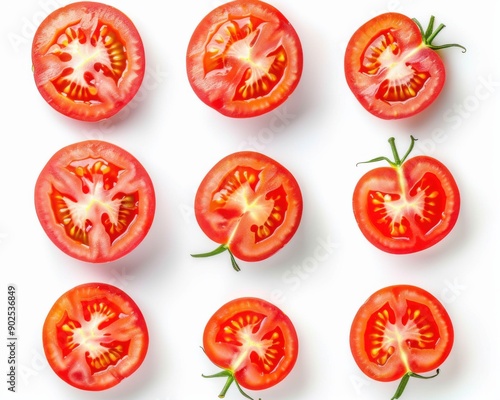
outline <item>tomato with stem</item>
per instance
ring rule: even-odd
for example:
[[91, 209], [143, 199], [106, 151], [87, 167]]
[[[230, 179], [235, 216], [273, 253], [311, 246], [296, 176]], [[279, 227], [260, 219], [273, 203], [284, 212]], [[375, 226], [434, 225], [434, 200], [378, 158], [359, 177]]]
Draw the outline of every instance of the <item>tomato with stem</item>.
[[218, 6], [204, 17], [194, 31], [188, 45], [186, 59], [187, 76], [191, 86], [198, 97], [206, 104], [226, 116], [237, 118], [254, 117], [268, 112], [279, 106], [293, 93], [299, 82], [302, 73], [303, 59], [301, 42], [294, 28], [281, 12], [266, 2], [258, 0], [236, 0]]
[[457, 221], [460, 209], [460, 193], [456, 182], [451, 172], [443, 163], [432, 157], [421, 155], [408, 158], [414, 146], [416, 139], [411, 135], [411, 144], [406, 154], [401, 158], [396, 148], [394, 137], [389, 139], [394, 159], [390, 160], [386, 157], [377, 157], [365, 163], [385, 161], [391, 166], [372, 169], [361, 177], [354, 189], [353, 198], [353, 210], [356, 221], [363, 235], [376, 247], [389, 253], [400, 254], [414, 253], [428, 248], [438, 243], [450, 233]]
[[[452, 349], [454, 340], [454, 331], [451, 319], [445, 308], [436, 297], [422, 288], [410, 285], [393, 285], [381, 289], [372, 294], [358, 310], [352, 322], [350, 333], [350, 346], [353, 357], [361, 371], [372, 379], [383, 382], [401, 380], [392, 399], [399, 399], [411, 378], [429, 379], [439, 375], [439, 368], [448, 357]], [[437, 371], [432, 375], [421, 375], [433, 370]]]
[[195, 257], [207, 257], [228, 251], [235, 270], [240, 271], [236, 259], [251, 262], [261, 261], [273, 255], [282, 248], [291, 240], [298, 228], [301, 219], [303, 207], [301, 190], [292, 173], [276, 161], [260, 153], [251, 151], [243, 151], [230, 154], [218, 162], [207, 174], [198, 188], [195, 199], [195, 216], [200, 227], [209, 238], [221, 245], [211, 252], [191, 255]]
[[153, 223], [156, 204], [154, 187], [150, 177], [144, 167], [132, 154], [113, 144], [98, 140], [89, 140], [68, 145], [55, 153], [41, 171], [35, 186], [35, 207], [37, 215], [43, 229], [54, 244], [65, 253], [77, 259], [88, 262], [99, 263], [114, 261], [128, 254], [142, 242]]
[[221, 372], [211, 375], [202, 375], [207, 378], [226, 377], [226, 382], [218, 397], [223, 399], [233, 382], [244, 397], [251, 399], [242, 389], [257, 390], [264, 390], [281, 382], [292, 371], [298, 356], [298, 337], [292, 321], [284, 312], [271, 303], [262, 299], [250, 297], [242, 297], [231, 301], [225, 304], [213, 314], [207, 323], [203, 335], [203, 348], [205, 353], [214, 364], [223, 369]]
[[43, 347], [49, 365], [58, 376], [67, 383], [81, 390], [96, 391], [106, 390], [115, 386], [135, 372], [143, 362], [147, 353], [149, 341], [148, 329], [142, 312], [135, 302], [122, 290], [109, 284], [92, 282], [80, 285], [69, 290], [59, 297], [49, 311], [43, 325]]
[[449, 47], [458, 47], [465, 51], [464, 47], [458, 44], [436, 45], [432, 43], [438, 34], [445, 26], [441, 24], [434, 30], [435, 17], [432, 16], [426, 29], [416, 20], [399, 13], [389, 12], [377, 16], [363, 24], [350, 39], [345, 52], [344, 67], [347, 84], [361, 105], [372, 114], [383, 119], [396, 119], [410, 117], [421, 112], [436, 100], [443, 88], [446, 76], [445, 66], [437, 51]]
[[96, 2], [83, 1], [69, 4], [52, 12], [42, 22], [35, 33], [32, 46], [32, 60], [35, 83], [40, 93], [49, 105], [59, 112], [74, 119], [86, 121], [97, 121], [111, 117], [120, 111], [135, 96], [141, 85], [145, 72], [145, 53], [140, 34], [130, 18], [114, 7]]

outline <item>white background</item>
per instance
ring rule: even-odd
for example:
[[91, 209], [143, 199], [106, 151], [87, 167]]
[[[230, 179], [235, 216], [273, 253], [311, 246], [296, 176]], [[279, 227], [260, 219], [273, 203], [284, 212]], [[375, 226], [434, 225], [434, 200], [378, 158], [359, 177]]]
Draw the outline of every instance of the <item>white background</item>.
[[[248, 120], [226, 119], [199, 101], [190, 88], [185, 74], [185, 54], [190, 35], [203, 16], [222, 2], [189, 0], [167, 3], [159, 10], [154, 1], [108, 1], [129, 15], [141, 33], [147, 54], [147, 75], [142, 90], [128, 108], [106, 123], [88, 124], [64, 118], [46, 104], [35, 87], [31, 71], [30, 46], [35, 27], [54, 7], [67, 3], [60, 0], [33, 0], [5, 3], [0, 18], [2, 130], [0, 141], [0, 326], [6, 328], [7, 284], [15, 284], [18, 292], [18, 372], [17, 399], [130, 399], [155, 400], [216, 399], [224, 381], [202, 379], [201, 374], [217, 371], [200, 349], [203, 329], [208, 318], [224, 303], [239, 296], [257, 296], [275, 303], [292, 318], [300, 338], [300, 354], [295, 368], [286, 380], [269, 390], [248, 394], [265, 399], [390, 399], [398, 383], [379, 383], [365, 378], [353, 361], [348, 344], [350, 324], [357, 309], [372, 292], [389, 284], [406, 283], [420, 286], [440, 298], [451, 316], [456, 330], [455, 345], [438, 378], [429, 381], [411, 380], [403, 399], [472, 399], [498, 390], [499, 320], [499, 259], [498, 250], [499, 202], [498, 175], [500, 83], [498, 47], [500, 11], [497, 2], [478, 1], [466, 8], [453, 1], [356, 0], [324, 8], [325, 1], [273, 1], [297, 29], [304, 49], [304, 74], [295, 94], [280, 108], [271, 114]], [[33, 187], [39, 172], [53, 153], [65, 145], [88, 139], [103, 139], [118, 145], [134, 154], [149, 171], [157, 191], [157, 210], [153, 227], [144, 242], [129, 256], [107, 265], [88, 265], [64, 255], [49, 240], [39, 225], [33, 206]], [[221, 158], [243, 148], [261, 151], [287, 166], [301, 185], [305, 205], [302, 223], [290, 245], [264, 263], [240, 263], [242, 272], [233, 272], [226, 253], [210, 259], [191, 259], [190, 253], [212, 250], [215, 246], [198, 228], [192, 208], [195, 191], [206, 172]], [[403, 256], [385, 254], [368, 243], [357, 228], [351, 209], [352, 190], [359, 177], [372, 166], [356, 166], [357, 162], [381, 155], [391, 155], [387, 140], [394, 135], [402, 153], [407, 149], [410, 133], [420, 139], [414, 154], [426, 154], [440, 159], [453, 172], [462, 193], [462, 210], [454, 231], [438, 245], [418, 254]], [[143, 365], [133, 376], [107, 392], [87, 393], [68, 386], [53, 373], [42, 355], [41, 328], [47, 312], [59, 295], [76, 285], [91, 281], [107, 282], [122, 288], [139, 304], [148, 322], [151, 348]], [[435, 43], [457, 42], [467, 47], [466, 54], [455, 48], [440, 51], [447, 67], [447, 82], [439, 99], [421, 115], [401, 121], [382, 121], [371, 115], [359, 105], [345, 83], [342, 66], [345, 44], [358, 26], [383, 11], [399, 11], [426, 24], [431, 14], [447, 25]], [[6, 329], [0, 329], [0, 398], [7, 398], [7, 377]], [[231, 388], [226, 399], [241, 398], [235, 387]]]

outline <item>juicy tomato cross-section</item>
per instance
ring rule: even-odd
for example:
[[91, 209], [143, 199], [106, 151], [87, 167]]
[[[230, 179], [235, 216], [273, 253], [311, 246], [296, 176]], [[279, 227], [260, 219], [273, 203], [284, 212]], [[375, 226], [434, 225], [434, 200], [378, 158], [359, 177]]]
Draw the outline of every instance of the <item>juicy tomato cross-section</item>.
[[205, 16], [195, 30], [188, 45], [187, 54], [187, 73], [189, 81], [194, 91], [203, 102], [225, 115], [232, 117], [251, 117], [265, 113], [277, 107], [287, 99], [298, 85], [302, 72], [302, 47], [297, 33], [282, 13], [271, 5], [259, 0], [232, 1], [218, 7]]
[[350, 333], [350, 347], [355, 361], [363, 373], [375, 380], [387, 382], [428, 372], [437, 368], [446, 360], [450, 353], [454, 342], [454, 332], [452, 322], [446, 310], [436, 297], [419, 287], [408, 285], [394, 285], [379, 290], [372, 294], [359, 309], [353, 320]]
[[145, 56], [142, 40], [136, 28], [130, 19], [116, 8], [96, 2], [76, 2], [60, 8], [51, 13], [40, 25], [35, 34], [32, 47], [32, 59], [35, 82], [42, 96], [54, 109], [72, 118], [88, 121], [96, 121], [113, 116], [131, 100], [139, 89], [143, 79], [145, 70]]
[[86, 283], [78, 286], [66, 292], [57, 300], [48, 313], [43, 326], [43, 341], [44, 351], [49, 364], [56, 374], [67, 383], [82, 390], [97, 391], [108, 389], [116, 385], [136, 371], [142, 363], [147, 353], [149, 338], [145, 320], [137, 304], [123, 291], [111, 285], [100, 283]]
[[151, 227], [155, 210], [155, 195], [152, 181], [144, 168], [134, 156], [117, 146], [103, 141], [92, 140], [73, 144], [58, 151], [48, 162], [41, 172], [35, 186], [35, 207], [40, 223], [51, 240], [63, 251], [69, 255], [81, 260], [91, 262], [106, 262], [116, 260], [133, 250], [143, 239]]
[[[353, 209], [356, 220], [361, 231], [372, 244], [384, 251], [397, 254], [413, 253], [431, 247], [448, 235], [455, 225], [458, 218], [460, 207], [460, 193], [454, 177], [447, 167], [436, 159], [428, 156], [416, 156], [408, 159], [399, 160], [388, 167], [381, 167], [373, 169], [362, 176], [355, 187], [353, 197]], [[389, 140], [395, 152], [393, 137]]]
[[274, 160], [260, 153], [247, 151], [232, 154], [222, 159], [210, 170], [201, 183], [195, 196], [195, 215], [200, 226], [206, 235], [229, 250], [235, 257], [245, 261], [258, 261], [269, 257], [289, 242], [298, 228], [302, 214], [302, 197], [299, 185], [290, 172]]
[[[237, 385], [252, 390], [262, 390], [275, 385], [284, 379], [294, 367], [298, 354], [298, 337], [291, 320], [278, 308], [265, 300], [249, 297], [245, 297], [232, 300], [221, 307], [209, 320], [205, 328], [203, 336], [203, 347], [207, 356], [214, 364], [223, 369], [222, 373], [205, 377], [227, 377], [230, 383], [235, 381]], [[221, 395], [222, 397], [230, 385], [226, 385]]]
[[348, 85], [363, 107], [376, 116], [385, 119], [406, 118], [421, 112], [433, 102], [441, 92], [445, 82], [446, 74], [445, 65], [436, 50], [448, 47], [463, 47], [456, 44], [449, 44], [438, 46], [431, 44], [434, 38], [445, 25], [441, 25], [434, 31], [434, 16], [425, 32], [418, 22], [398, 13], [390, 12], [379, 15], [363, 24], [352, 36], [347, 46], [344, 60], [345, 74]]

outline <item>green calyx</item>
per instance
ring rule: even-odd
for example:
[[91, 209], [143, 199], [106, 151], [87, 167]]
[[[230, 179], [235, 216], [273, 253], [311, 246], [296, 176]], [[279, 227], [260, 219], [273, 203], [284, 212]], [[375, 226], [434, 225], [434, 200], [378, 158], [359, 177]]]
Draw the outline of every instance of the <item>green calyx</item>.
[[404, 391], [408, 383], [410, 378], [429, 379], [436, 377], [439, 373], [439, 369], [438, 368], [436, 372], [434, 375], [428, 376], [424, 376], [411, 372], [411, 371], [406, 373], [401, 380], [399, 385], [394, 396], [390, 399], [392, 400], [396, 400], [400, 398]]
[[387, 161], [391, 166], [396, 168], [401, 166], [405, 161], [413, 149], [414, 145], [417, 139], [410, 135], [411, 141], [409, 148], [405, 154], [402, 158], [400, 157], [395, 144], [395, 138], [393, 137], [389, 138], [388, 142], [390, 144], [394, 159], [393, 161], [386, 157], [379, 157], [363, 162], [359, 162], [355, 165], [377, 162], [382, 161]]
[[234, 382], [240, 393], [246, 398], [250, 400], [255, 400], [243, 391], [243, 390], [237, 381], [235, 377], [233, 372], [229, 370], [223, 370], [218, 373], [211, 375], [202, 375], [202, 377], [207, 378], [212, 378], [223, 377], [227, 378], [226, 382], [223, 388], [218, 397], [220, 398], [224, 398], [229, 388], [232, 384]]
[[444, 24], [440, 24], [436, 30], [434, 30], [434, 25], [435, 17], [431, 16], [427, 29], [425, 31], [419, 21], [415, 18], [412, 19], [418, 27], [422, 36], [423, 42], [429, 48], [434, 50], [438, 50], [451, 47], [457, 47], [461, 48], [463, 53], [467, 52], [464, 46], [458, 44], [454, 44], [434, 45], [432, 43], [435, 38], [439, 33], [445, 26]]
[[241, 270], [237, 263], [235, 258], [234, 256], [226, 244], [222, 244], [214, 250], [210, 252], [206, 253], [196, 254], [191, 254], [192, 257], [199, 258], [203, 258], [212, 256], [228, 251], [228, 252], [230, 256], [232, 266], [235, 271], [239, 271]]

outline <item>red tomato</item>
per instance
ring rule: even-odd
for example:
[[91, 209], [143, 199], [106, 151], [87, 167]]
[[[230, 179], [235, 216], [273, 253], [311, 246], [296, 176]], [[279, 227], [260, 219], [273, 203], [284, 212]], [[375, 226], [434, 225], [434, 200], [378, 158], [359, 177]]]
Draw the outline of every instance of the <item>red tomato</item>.
[[429, 372], [437, 368], [444, 362], [450, 353], [454, 342], [454, 332], [451, 320], [443, 305], [432, 295], [419, 287], [407, 285], [397, 285], [384, 288], [372, 294], [356, 313], [350, 330], [350, 347], [355, 361], [363, 373], [374, 380], [386, 382], [401, 379], [401, 383], [393, 399], [399, 399], [410, 377], [424, 378], [428, 379], [438, 374], [425, 377], [418, 374]]
[[155, 209], [155, 195], [152, 181], [143, 166], [129, 153], [115, 145], [97, 140], [89, 140], [68, 146], [58, 151], [48, 162], [41, 172], [35, 186], [35, 205], [37, 216], [43, 228], [51, 240], [63, 251], [69, 255], [80, 260], [98, 263], [116, 260], [133, 250], [143, 239], [152, 225]]
[[251, 398], [242, 391], [241, 387], [253, 390], [262, 390], [278, 384], [289, 374], [296, 362], [298, 354], [298, 338], [294, 327], [290, 319], [278, 308], [272, 304], [262, 299], [248, 297], [233, 300], [222, 306], [209, 320], [203, 333], [203, 347], [206, 354], [211, 361], [223, 370], [217, 374], [204, 376], [208, 378], [215, 377], [227, 377], [227, 382], [219, 396], [223, 398], [231, 384], [235, 382], [239, 390], [245, 397]]
[[457, 44], [433, 45], [432, 41], [444, 27], [443, 23], [434, 31], [434, 17], [431, 17], [429, 25], [425, 32], [418, 21], [401, 14], [392, 12], [380, 15], [363, 24], [354, 34], [348, 43], [345, 55], [345, 72], [347, 83], [358, 100], [369, 112], [383, 119], [392, 119], [409, 117], [420, 112], [432, 103], [440, 93], [445, 82], [445, 67], [436, 50], [453, 46], [466, 49]]
[[236, 0], [219, 6], [204, 17], [193, 33], [187, 49], [187, 73], [189, 81], [194, 91], [202, 101], [224, 115], [232, 117], [252, 117], [268, 112], [283, 103], [295, 89], [301, 77], [303, 65], [302, 47], [297, 33], [282, 13], [272, 6], [260, 0]]
[[43, 345], [45, 354], [49, 364], [56, 374], [67, 383], [79, 389], [94, 391], [104, 390], [116, 385], [136, 371], [142, 363], [146, 355], [149, 341], [147, 326], [141, 311], [133, 300], [120, 289], [103, 283], [88, 283], [76, 287], [63, 294], [55, 303], [48, 313], [43, 326]]
[[410, 149], [401, 160], [395, 147], [394, 138], [389, 139], [395, 159], [391, 161], [384, 157], [374, 159], [368, 162], [384, 160], [390, 162], [390, 167], [382, 167], [371, 170], [361, 177], [354, 190], [353, 199], [353, 207], [355, 218], [363, 234], [374, 245], [385, 252], [400, 254], [417, 252], [433, 246], [447, 236], [454, 226], [458, 218], [460, 207], [460, 193], [452, 174], [441, 162], [429, 156], [416, 156], [407, 160], [416, 139], [412, 138]]
[[293, 236], [298, 228], [301, 219], [303, 206], [301, 193], [298, 183], [287, 169], [272, 159], [258, 152], [244, 151], [231, 154], [220, 161], [210, 170], [201, 183], [195, 196], [195, 215], [200, 227], [209, 238], [221, 245], [215, 251], [192, 256], [199, 257], [210, 256], [228, 250], [230, 254], [234, 269], [239, 270], [234, 257], [251, 262], [266, 259], [282, 248]]
[[35, 34], [32, 47], [32, 58], [35, 83], [43, 98], [55, 109], [65, 115], [79, 120], [96, 121], [110, 117], [118, 112], [134, 97], [142, 82], [145, 70], [145, 55], [140, 35], [131, 20], [120, 11], [113, 7], [95, 2], [76, 2], [55, 10], [42, 22]]

